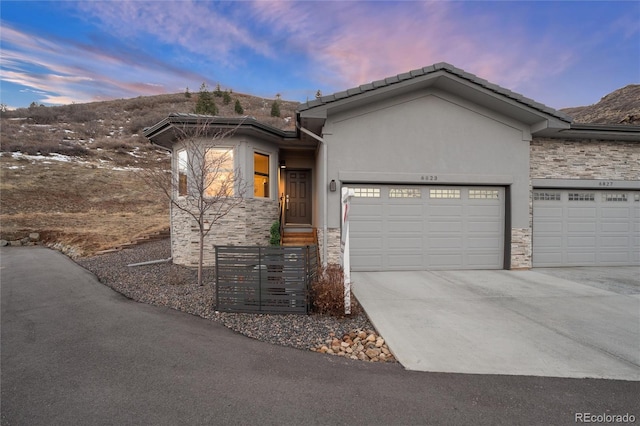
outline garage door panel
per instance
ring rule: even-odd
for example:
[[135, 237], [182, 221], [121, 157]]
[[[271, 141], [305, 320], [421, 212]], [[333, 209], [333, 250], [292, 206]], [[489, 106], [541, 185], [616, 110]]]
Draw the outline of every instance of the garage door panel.
[[495, 249], [495, 248], [500, 246], [500, 242], [493, 237], [479, 238], [474, 237], [472, 238], [467, 238], [466, 240], [467, 248], [472, 249], [482, 249], [490, 251]]
[[467, 230], [471, 233], [477, 233], [475, 232], [484, 233], [489, 233], [495, 235], [501, 232], [503, 228], [503, 224], [499, 222], [495, 221], [472, 221], [467, 222]]
[[[429, 218], [446, 217], [461, 217], [463, 212], [461, 206], [457, 205], [449, 205], [435, 204], [433, 205], [429, 205], [429, 210], [428, 214]], [[438, 203], [442, 203], [442, 200], [437, 200]]]
[[432, 237], [428, 239], [427, 249], [431, 250], [444, 249], [459, 249], [462, 245], [462, 237], [454, 238], [456, 237]]
[[485, 217], [483, 218], [494, 217], [500, 217], [501, 213], [501, 206], [481, 205], [474, 205], [469, 208], [468, 215], [470, 218]]
[[418, 270], [422, 268], [422, 264], [423, 260], [421, 254], [412, 253], [410, 254], [388, 254], [388, 264], [386, 269], [403, 270]]
[[[408, 233], [413, 233], [420, 232], [422, 227], [422, 220], [417, 220], [413, 219], [405, 221], [399, 221], [394, 218], [394, 220], [387, 223], [387, 231], [391, 234], [399, 232]], [[382, 228], [378, 228], [379, 231]]]
[[422, 237], [416, 237], [414, 233], [409, 235], [401, 235], [387, 239], [389, 249], [400, 248], [416, 249], [418, 250], [422, 249]]
[[542, 201], [541, 201], [539, 206], [536, 211], [536, 215], [539, 219], [548, 218], [558, 218], [563, 216], [563, 209], [560, 207], [548, 207], [544, 205]]
[[428, 257], [427, 261], [429, 269], [460, 269], [463, 262], [462, 255], [458, 253], [431, 253]]
[[468, 265], [469, 269], [475, 269], [484, 265], [493, 263], [497, 263], [501, 262], [502, 258], [502, 253], [493, 253], [495, 254], [487, 253], [470, 253], [468, 257]]
[[572, 222], [568, 223], [566, 228], [568, 233], [584, 233], [582, 232], [595, 233], [597, 226], [596, 222]]
[[586, 208], [582, 207], [571, 207], [567, 209], [567, 214], [568, 218], [572, 219], [579, 218], [591, 218], [595, 219], [597, 216], [597, 211], [595, 207]]
[[611, 208], [605, 207], [601, 209], [603, 219], [604, 218], [618, 218], [628, 220], [631, 216], [631, 208], [625, 207]]
[[628, 233], [632, 232], [632, 225], [628, 222], [620, 222], [614, 223], [608, 222], [610, 223], [601, 223], [601, 230], [606, 233], [623, 233], [628, 232]]

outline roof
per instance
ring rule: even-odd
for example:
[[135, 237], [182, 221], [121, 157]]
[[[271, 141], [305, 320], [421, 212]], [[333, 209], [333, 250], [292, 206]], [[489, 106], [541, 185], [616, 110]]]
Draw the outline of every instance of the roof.
[[165, 118], [154, 125], [143, 130], [143, 135], [156, 144], [168, 148], [170, 148], [175, 139], [175, 130], [177, 126], [191, 126], [206, 125], [211, 128], [236, 128], [240, 132], [252, 132], [259, 133], [277, 140], [285, 140], [297, 137], [296, 131], [285, 131], [261, 122], [252, 117], [247, 116], [239, 117], [225, 117], [186, 113], [171, 113]]
[[327, 106], [333, 103], [349, 98], [353, 98], [363, 94], [409, 81], [423, 78], [430, 75], [441, 73], [445, 73], [467, 81], [483, 88], [495, 94], [503, 96], [524, 106], [554, 117], [562, 121], [570, 123], [572, 119], [569, 115], [544, 105], [522, 95], [492, 83], [447, 63], [442, 62], [436, 64], [393, 76], [339, 92], [306, 102], [298, 108], [298, 113], [322, 106]]

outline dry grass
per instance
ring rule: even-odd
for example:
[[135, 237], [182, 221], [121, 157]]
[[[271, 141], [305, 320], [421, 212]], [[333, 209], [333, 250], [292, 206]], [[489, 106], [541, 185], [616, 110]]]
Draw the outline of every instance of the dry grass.
[[0, 160], [0, 203], [0, 238], [11, 240], [22, 238], [32, 232], [39, 232], [45, 241], [71, 247], [76, 254], [83, 255], [125, 243], [138, 236], [168, 228], [168, 204], [161, 194], [146, 187], [139, 179], [135, 172], [98, 168], [94, 165], [51, 161], [47, 164], [42, 160], [28, 161], [2, 156]]
[[[139, 236], [169, 228], [168, 201], [163, 194], [148, 187], [131, 168], [169, 168], [169, 157], [165, 152], [154, 147], [141, 134], [143, 128], [153, 125], [173, 112], [194, 112], [197, 93], [188, 98], [180, 93], [56, 107], [38, 107], [0, 113], [0, 239], [18, 240], [36, 231], [48, 242], [61, 244], [73, 254], [86, 255], [125, 243]], [[280, 101], [281, 118], [270, 117], [272, 100], [231, 92], [231, 102], [225, 106], [221, 97], [214, 97], [221, 116], [235, 117], [234, 105], [237, 98], [247, 115], [282, 129], [293, 129], [297, 102]], [[68, 155], [70, 162], [55, 161], [52, 155]], [[17, 151], [40, 159], [11, 156]]]

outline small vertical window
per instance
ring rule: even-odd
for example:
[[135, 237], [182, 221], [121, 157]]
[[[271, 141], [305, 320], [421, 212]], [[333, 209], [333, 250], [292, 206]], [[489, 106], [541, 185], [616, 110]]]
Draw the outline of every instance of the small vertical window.
[[178, 181], [178, 196], [187, 196], [187, 187], [188, 189], [187, 181], [188, 159], [186, 150], [179, 150], [177, 155]]
[[267, 155], [255, 152], [254, 155], [254, 197], [269, 198], [269, 187], [270, 183], [269, 174], [269, 156]]

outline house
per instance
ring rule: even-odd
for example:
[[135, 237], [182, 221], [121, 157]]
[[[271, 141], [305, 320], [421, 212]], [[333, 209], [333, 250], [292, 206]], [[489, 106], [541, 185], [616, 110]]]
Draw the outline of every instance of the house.
[[[295, 131], [282, 131], [249, 118], [206, 117], [175, 113], [144, 131], [152, 143], [172, 150], [174, 172], [178, 174], [180, 147], [173, 130], [207, 120], [210, 128], [237, 129], [225, 143], [232, 150], [234, 163], [248, 179], [249, 191], [242, 204], [216, 226], [208, 237], [205, 264], [213, 263], [213, 245], [267, 245], [270, 226], [283, 215], [284, 233], [317, 230], [323, 263], [340, 262], [341, 187], [355, 189], [350, 212], [351, 269], [358, 271], [444, 269], [514, 269], [548, 266], [585, 266], [640, 265], [640, 126], [576, 124], [565, 114], [445, 63], [441, 63], [309, 101], [298, 108]], [[197, 256], [197, 234], [185, 213], [172, 209], [172, 255], [175, 263], [193, 265]]]

